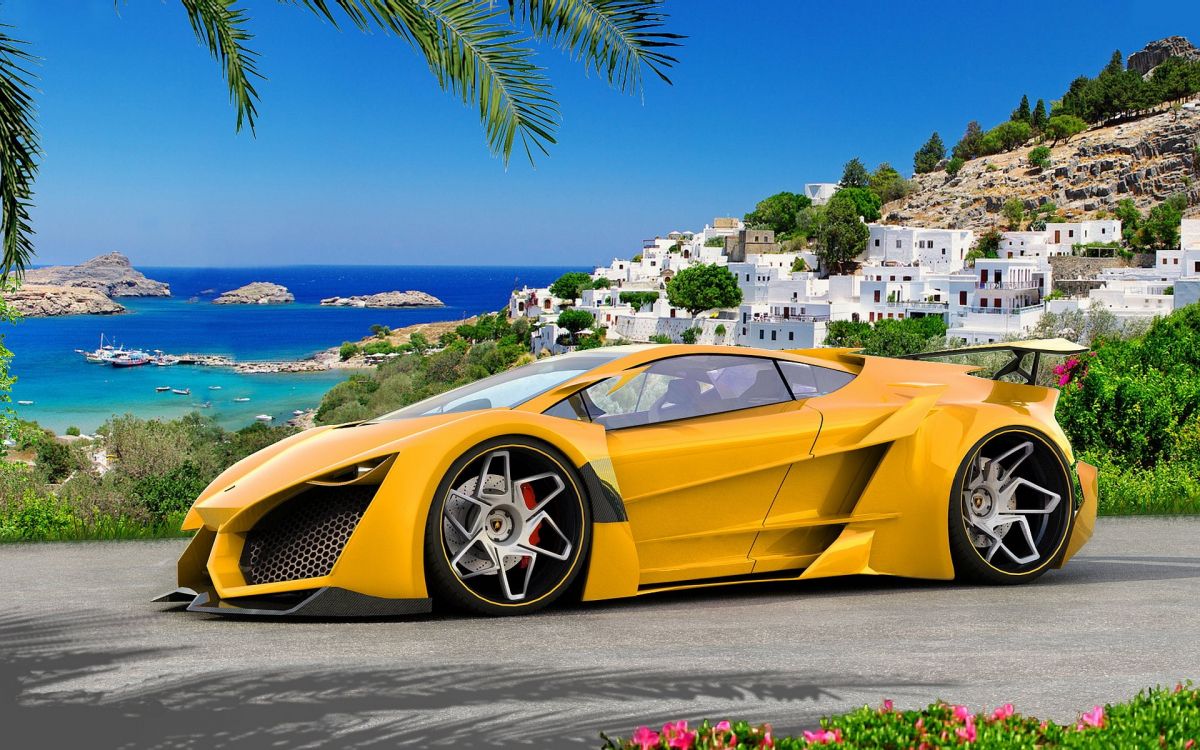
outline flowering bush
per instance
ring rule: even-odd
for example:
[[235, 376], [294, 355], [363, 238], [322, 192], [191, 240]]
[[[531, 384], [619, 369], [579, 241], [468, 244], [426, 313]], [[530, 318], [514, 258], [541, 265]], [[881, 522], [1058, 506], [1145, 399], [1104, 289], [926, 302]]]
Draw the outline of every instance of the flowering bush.
[[[1074, 381], [1082, 379], [1087, 373], [1087, 366], [1081, 359], [1074, 357], [1070, 357], [1064, 362], [1054, 367], [1053, 371], [1057, 378], [1057, 383], [1059, 387], [1065, 387]], [[1089, 356], [1095, 356], [1095, 352], [1091, 352]]]
[[1075, 720], [1064, 725], [1021, 715], [1008, 703], [989, 712], [976, 713], [964, 706], [937, 702], [920, 711], [897, 711], [889, 699], [879, 708], [864, 707], [849, 713], [822, 720], [820, 729], [804, 731], [801, 736], [774, 737], [770, 725], [755, 726], [745, 722], [703, 722], [691, 730], [686, 721], [669, 722], [659, 731], [644, 726], [637, 729], [630, 740], [604, 738], [603, 750], [755, 750], [762, 748], [793, 750], [823, 746], [927, 750], [957, 747], [974, 750], [1013, 748], [1098, 748], [1143, 747], [1200, 750], [1200, 692], [1189, 683], [1170, 690], [1158, 688], [1142, 692], [1130, 702], [1093, 707]]

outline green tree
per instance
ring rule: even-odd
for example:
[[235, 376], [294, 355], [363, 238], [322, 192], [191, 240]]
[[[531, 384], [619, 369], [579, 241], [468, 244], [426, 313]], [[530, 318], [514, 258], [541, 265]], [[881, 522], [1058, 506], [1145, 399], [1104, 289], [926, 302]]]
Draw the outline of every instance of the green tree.
[[957, 174], [961, 169], [965, 162], [963, 158], [959, 156], [954, 156], [947, 162], [946, 171], [948, 175], [952, 177], [957, 175]]
[[387, 326], [379, 324], [374, 324], [369, 327], [372, 334], [378, 338], [385, 338], [391, 333], [391, 329]]
[[[530, 38], [561, 48], [591, 71], [596, 71], [613, 86], [632, 93], [641, 92], [643, 69], [669, 83], [667, 72], [676, 61], [669, 53], [681, 37], [662, 30], [667, 17], [658, 0], [511, 0], [505, 8], [487, 0], [293, 0], [289, 4], [303, 7], [334, 25], [343, 23], [406, 41], [426, 63], [441, 88], [478, 110], [490, 150], [507, 162], [514, 149], [522, 150], [531, 161], [535, 152], [545, 153], [553, 142], [560, 117], [544, 67], [536, 64]], [[34, 124], [34, 85], [28, 67], [35, 59], [24, 43], [0, 34], [0, 154], [5, 155], [0, 166], [0, 244], [4, 245], [0, 276], [22, 272], [33, 257], [29, 211], [40, 143]], [[236, 111], [236, 127], [255, 128], [259, 98], [256, 86], [263, 78], [250, 45], [249, 15], [236, 0], [180, 0], [196, 36], [220, 65]]]
[[823, 345], [828, 347], [847, 348], [861, 348], [871, 333], [872, 325], [866, 322], [845, 320], [829, 321], [826, 330], [826, 336]]
[[1003, 204], [1001, 213], [1008, 222], [1010, 230], [1019, 231], [1023, 225], [1025, 213], [1025, 207], [1024, 202], [1020, 199], [1015, 197], [1011, 197]]
[[1032, 113], [1030, 123], [1035, 133], [1041, 133], [1046, 127], [1048, 120], [1047, 110], [1044, 100], [1039, 98]]
[[577, 300], [583, 290], [592, 288], [593, 282], [590, 274], [583, 272], [568, 272], [559, 277], [550, 285], [549, 290], [552, 295], [561, 299], [568, 300]]
[[824, 267], [831, 269], [840, 269], [860, 255], [866, 248], [869, 230], [860, 218], [858, 207], [853, 197], [847, 194], [847, 190], [839, 190], [827, 204], [824, 220], [818, 242], [817, 253]]
[[636, 312], [644, 307], [657, 301], [660, 293], [652, 291], [623, 291], [619, 293], [619, 301], [633, 307]]
[[803, 257], [797, 256], [793, 261], [789, 270], [793, 273], [809, 271], [807, 263]]
[[983, 132], [979, 123], [973, 120], [968, 123], [964, 135], [955, 146], [952, 152], [953, 156], [963, 161], [967, 161], [982, 155], [982, 146]]
[[883, 161], [869, 177], [869, 189], [880, 198], [881, 203], [885, 203], [902, 198], [911, 191], [911, 184], [898, 171], [891, 167], [889, 163]]
[[989, 258], [993, 259], [999, 257], [999, 249], [1002, 239], [1001, 233], [993, 227], [981, 235], [965, 257], [966, 265], [973, 266], [976, 259], [983, 258]]
[[556, 321], [558, 326], [570, 332], [573, 337], [583, 330], [592, 326], [595, 321], [593, 315], [587, 311], [572, 308], [564, 310], [560, 313]]
[[1144, 238], [1144, 246], [1156, 249], [1173, 249], [1179, 247], [1182, 213], [1187, 207], [1188, 203], [1187, 196], [1183, 194], [1178, 194], [1151, 208], [1141, 230]]
[[867, 169], [859, 158], [855, 157], [845, 163], [840, 184], [841, 188], [866, 188], [869, 183], [869, 175]]
[[877, 221], [881, 215], [882, 202], [879, 195], [868, 188], [843, 188], [836, 193], [835, 198], [838, 194], [852, 202], [858, 215], [868, 222]]
[[1027, 156], [1028, 160], [1032, 165], [1041, 169], [1048, 169], [1051, 165], [1051, 151], [1049, 147], [1043, 146], [1037, 146], [1029, 152]]
[[606, 277], [601, 276], [594, 281], [592, 288], [597, 290], [604, 289], [608, 289], [612, 286], [610, 280]]
[[1142, 215], [1132, 199], [1126, 198], [1118, 201], [1114, 214], [1122, 223], [1122, 236], [1126, 243], [1137, 247], [1137, 238], [1142, 224]]
[[735, 307], [742, 302], [742, 293], [735, 276], [725, 267], [717, 264], [699, 264], [683, 269], [672, 278], [667, 286], [667, 297], [672, 306], [686, 310], [694, 317], [702, 311], [713, 309]]
[[344, 361], [349, 359], [359, 353], [360, 349], [359, 345], [353, 342], [345, 341], [341, 346], [339, 350], [340, 359]]
[[1027, 94], [1023, 95], [1019, 105], [1012, 113], [1010, 117], [1011, 121], [1021, 122], [1032, 126], [1033, 122], [1032, 114]]
[[744, 223], [748, 226], [773, 230], [781, 240], [795, 230], [797, 212], [811, 205], [811, 200], [805, 195], [783, 191], [768, 197], [758, 202], [754, 210], [744, 215]]
[[1049, 120], [1045, 129], [1046, 136], [1052, 139], [1052, 145], [1056, 145], [1061, 140], [1069, 142], [1070, 138], [1087, 129], [1087, 123], [1077, 116], [1067, 114], [1063, 115], [1052, 116]]
[[1010, 151], [1018, 147], [1028, 141], [1032, 134], [1032, 127], [1025, 121], [1009, 121], [1000, 124], [989, 133], [997, 139], [1001, 150]]
[[914, 153], [914, 173], [923, 174], [933, 172], [946, 155], [946, 148], [939, 134], [935, 131], [925, 143]]
[[825, 216], [825, 206], [812, 205], [797, 212], [795, 228], [793, 234], [793, 239], [809, 240], [818, 236]]
[[433, 346], [424, 334], [418, 331], [411, 334], [408, 343], [414, 352], [419, 355], [423, 355]]

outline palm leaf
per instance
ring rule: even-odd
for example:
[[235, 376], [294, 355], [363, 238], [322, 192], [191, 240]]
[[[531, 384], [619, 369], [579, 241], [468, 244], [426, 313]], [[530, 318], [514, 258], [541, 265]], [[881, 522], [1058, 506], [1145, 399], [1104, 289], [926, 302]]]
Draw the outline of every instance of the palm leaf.
[[256, 103], [258, 95], [252, 81], [263, 77], [256, 68], [257, 54], [248, 48], [247, 43], [254, 37], [245, 29], [247, 18], [245, 11], [237, 7], [237, 0], [181, 0], [197, 38], [208, 47], [211, 54], [224, 68], [224, 74], [230, 90], [230, 95], [237, 111], [237, 128], [239, 132], [245, 123], [253, 133], [257, 114]]
[[538, 38], [551, 40], [583, 63], [589, 71], [595, 70], [605, 75], [610, 85], [630, 93], [641, 90], [641, 69], [645, 66], [666, 83], [671, 83], [665, 71], [678, 61], [665, 50], [678, 46], [683, 36], [661, 31], [667, 16], [661, 9], [662, 0], [509, 0], [509, 15], [516, 21], [529, 24]]
[[[33, 258], [32, 230], [29, 214], [32, 185], [37, 169], [36, 158], [39, 152], [38, 135], [34, 125], [35, 109], [31, 93], [32, 74], [23, 66], [35, 60], [24, 48], [25, 43], [12, 38], [0, 30], [0, 215], [0, 242], [4, 250], [0, 262], [0, 285], [7, 281], [10, 275], [20, 276]], [[3, 30], [12, 27], [0, 26]]]

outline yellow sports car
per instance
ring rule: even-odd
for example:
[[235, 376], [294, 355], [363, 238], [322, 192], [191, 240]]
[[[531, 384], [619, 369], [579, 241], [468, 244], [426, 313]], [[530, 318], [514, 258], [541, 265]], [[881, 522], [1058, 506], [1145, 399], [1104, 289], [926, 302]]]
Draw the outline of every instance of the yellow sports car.
[[462, 387], [370, 421], [308, 430], [269, 447], [226, 470], [197, 499], [182, 528], [196, 533], [178, 564], [178, 589], [159, 600], [188, 601], [193, 611], [255, 615], [372, 616], [420, 613], [437, 606], [490, 615], [530, 613], [566, 595], [593, 601], [692, 587], [863, 574], [1023, 583], [1065, 563], [1091, 536], [1097, 504], [1095, 468], [1074, 461], [1066, 437], [1053, 418], [1058, 391], [1034, 385], [1040, 356], [1082, 351], [1065, 340], [987, 345], [953, 353], [1005, 350], [1011, 357], [994, 380], [974, 376], [969, 365], [866, 356], [844, 349], [778, 351], [689, 345], [617, 346], [552, 357]]

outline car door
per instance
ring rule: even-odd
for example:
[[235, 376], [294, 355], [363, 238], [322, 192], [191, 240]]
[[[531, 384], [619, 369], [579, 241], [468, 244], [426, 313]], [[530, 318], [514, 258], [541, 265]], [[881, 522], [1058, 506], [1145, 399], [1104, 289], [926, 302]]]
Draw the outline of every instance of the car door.
[[588, 387], [582, 395], [592, 421], [605, 427], [609, 448], [638, 550], [642, 585], [751, 573], [754, 565], [748, 554], [790, 466], [808, 456], [820, 427], [820, 415], [794, 400], [773, 359], [753, 356], [699, 354], [666, 358]]

